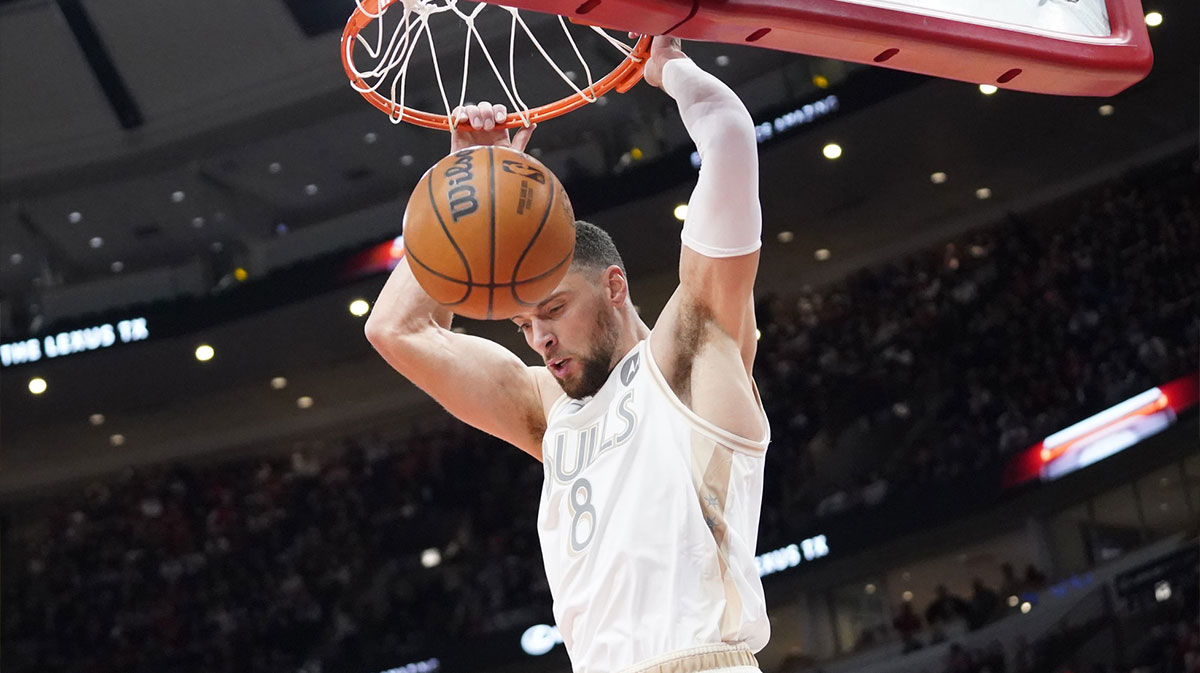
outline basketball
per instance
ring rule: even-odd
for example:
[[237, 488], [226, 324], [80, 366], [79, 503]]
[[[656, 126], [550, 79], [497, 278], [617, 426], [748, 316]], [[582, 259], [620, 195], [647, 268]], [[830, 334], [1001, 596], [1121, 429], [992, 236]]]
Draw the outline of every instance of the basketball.
[[566, 274], [573, 257], [575, 237], [573, 209], [559, 180], [542, 164], [531, 156], [509, 148], [480, 146], [463, 149], [440, 160], [422, 176], [407, 204], [403, 224], [406, 257], [418, 282], [432, 298], [461, 316], [477, 319], [506, 319], [530, 309], [552, 292]]

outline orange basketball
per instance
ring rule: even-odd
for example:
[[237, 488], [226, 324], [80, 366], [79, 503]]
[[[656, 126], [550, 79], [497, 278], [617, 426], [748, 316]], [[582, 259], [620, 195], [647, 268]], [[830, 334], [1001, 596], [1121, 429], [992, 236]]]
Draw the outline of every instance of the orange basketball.
[[423, 175], [409, 200], [404, 217], [403, 229], [406, 257], [418, 282], [431, 297], [461, 316], [478, 319], [506, 319], [531, 308], [548, 296], [564, 277], [573, 257], [575, 238], [573, 210], [560, 182], [545, 166], [531, 156], [509, 148], [481, 146], [464, 149], [442, 159]]

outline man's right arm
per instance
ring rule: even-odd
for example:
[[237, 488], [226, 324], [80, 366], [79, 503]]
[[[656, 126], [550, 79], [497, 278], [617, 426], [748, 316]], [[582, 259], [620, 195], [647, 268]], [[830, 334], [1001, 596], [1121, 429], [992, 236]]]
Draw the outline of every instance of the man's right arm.
[[[547, 385], [556, 399], [554, 380], [545, 367], [528, 367], [512, 352], [489, 340], [453, 332], [450, 327], [453, 314], [430, 297], [418, 283], [405, 259], [395, 268], [376, 301], [365, 328], [368, 340], [390, 365], [424, 391], [461, 421], [506, 441], [542, 460], [541, 442], [546, 426], [546, 407], [542, 390]], [[475, 145], [499, 145], [523, 151], [535, 126], [522, 127], [510, 140], [508, 131], [496, 126], [507, 118], [504, 106], [483, 102], [455, 110], [455, 126], [451, 133], [451, 152]]]
[[391, 366], [436, 400], [453, 415], [464, 422], [510, 443], [541, 460], [541, 442], [546, 426], [545, 413], [539, 386], [539, 367], [528, 367], [511, 351], [487, 339], [453, 332], [450, 328], [452, 313], [432, 299], [418, 284], [406, 260], [402, 260], [392, 273], [376, 301], [365, 327], [367, 339]]

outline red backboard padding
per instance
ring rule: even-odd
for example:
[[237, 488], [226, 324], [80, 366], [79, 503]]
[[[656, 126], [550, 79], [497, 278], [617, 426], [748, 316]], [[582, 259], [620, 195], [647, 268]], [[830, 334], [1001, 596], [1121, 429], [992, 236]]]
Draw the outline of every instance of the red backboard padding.
[[657, 35], [666, 32], [687, 39], [745, 44], [898, 69], [922, 74], [1039, 93], [1103, 96], [1113, 95], [1146, 77], [1154, 59], [1139, 0], [1105, 0], [1112, 34], [1104, 38], [1063, 39], [833, 0], [589, 0], [578, 4], [544, 0], [504, 0], [501, 4], [565, 15], [575, 21]]

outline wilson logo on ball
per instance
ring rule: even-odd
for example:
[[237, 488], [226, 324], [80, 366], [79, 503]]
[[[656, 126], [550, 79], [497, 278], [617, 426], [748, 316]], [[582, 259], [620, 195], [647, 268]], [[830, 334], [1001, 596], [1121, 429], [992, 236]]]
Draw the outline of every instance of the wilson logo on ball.
[[469, 153], [460, 153], [456, 157], [454, 163], [443, 172], [450, 186], [446, 193], [446, 197], [450, 208], [452, 219], [456, 222], [465, 216], [475, 212], [478, 208], [478, 202], [476, 188], [470, 182], [474, 179], [473, 166], [473, 155]]

